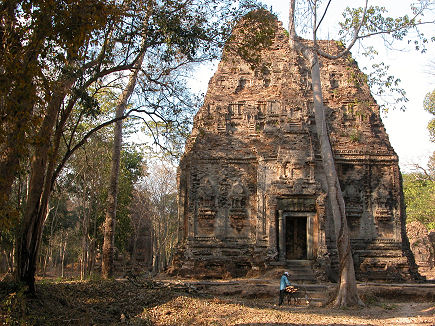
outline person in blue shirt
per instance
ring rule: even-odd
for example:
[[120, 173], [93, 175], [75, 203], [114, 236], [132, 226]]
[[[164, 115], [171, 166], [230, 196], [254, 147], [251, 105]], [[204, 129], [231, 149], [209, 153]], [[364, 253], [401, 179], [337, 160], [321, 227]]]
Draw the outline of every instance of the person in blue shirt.
[[279, 302], [279, 306], [282, 305], [284, 299], [286, 287], [291, 285], [291, 284], [288, 278], [289, 277], [289, 273], [285, 271], [281, 278], [280, 283]]

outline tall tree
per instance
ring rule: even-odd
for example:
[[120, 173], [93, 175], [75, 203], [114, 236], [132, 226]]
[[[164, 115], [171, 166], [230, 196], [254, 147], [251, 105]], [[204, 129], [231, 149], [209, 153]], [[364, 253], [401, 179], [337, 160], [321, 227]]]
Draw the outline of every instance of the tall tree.
[[0, 35], [2, 47], [0, 54], [0, 65], [2, 73], [0, 77], [0, 111], [1, 115], [0, 126], [0, 148], [2, 152], [0, 159], [0, 223], [6, 223], [14, 214], [8, 204], [11, 187], [14, 179], [24, 158], [29, 154], [29, 147], [41, 145], [48, 136], [43, 132], [38, 134], [37, 129], [47, 131], [56, 116], [56, 107], [71, 86], [75, 78], [73, 69], [62, 69], [68, 67], [72, 67], [83, 59], [83, 51], [79, 51], [106, 23], [109, 15], [117, 15], [112, 1], [27, 1], [20, 1], [3, 1], [0, 7]]
[[323, 103], [322, 88], [320, 73], [319, 56], [334, 60], [347, 55], [356, 42], [373, 35], [389, 35], [397, 39], [403, 39], [409, 29], [416, 27], [419, 23], [416, 18], [428, 7], [422, 0], [420, 8], [413, 7], [414, 15], [412, 19], [406, 16], [396, 18], [384, 17], [385, 9], [381, 7], [368, 7], [368, 0], [365, 0], [365, 7], [353, 9], [348, 8], [345, 15], [346, 21], [341, 26], [342, 30], [350, 33], [352, 37], [348, 41], [346, 46], [339, 54], [330, 54], [321, 49], [318, 43], [317, 32], [323, 20], [332, 1], [329, 0], [321, 16], [318, 11], [322, 1], [316, 0], [308, 1], [309, 11], [312, 18], [312, 43], [305, 43], [296, 34], [295, 24], [296, 8], [296, 0], [290, 0], [289, 21], [289, 34], [290, 46], [303, 55], [311, 69], [311, 76], [315, 119], [323, 166], [327, 182], [328, 198], [332, 212], [338, 253], [340, 273], [340, 284], [334, 306], [345, 306], [362, 304], [357, 291], [353, 259], [351, 253], [350, 239], [346, 217], [345, 203], [336, 170], [334, 158], [329, 138]]
[[[41, 121], [36, 127], [34, 133], [36, 141], [31, 144], [32, 150], [29, 189], [29, 193], [24, 211], [19, 238], [17, 242], [17, 275], [19, 279], [29, 285], [29, 292], [35, 292], [34, 281], [37, 255], [39, 248], [44, 221], [46, 217], [48, 201], [54, 183], [59, 147], [65, 125], [77, 100], [83, 98], [84, 94], [79, 92], [73, 93], [72, 89], [79, 90], [83, 81], [84, 73], [95, 68], [100, 61], [95, 56], [96, 40], [105, 33], [105, 27], [110, 17], [116, 10], [111, 2], [101, 2], [81, 3], [65, 1], [43, 1], [29, 6], [22, 4], [30, 12], [28, 17], [30, 21], [39, 14], [43, 16], [42, 20], [30, 28], [27, 34], [37, 38], [42, 37], [44, 45], [49, 44], [46, 48], [29, 50], [37, 59], [36, 67], [38, 71], [34, 71], [30, 85], [38, 82], [38, 87], [35, 93], [44, 95], [29, 108], [39, 116], [30, 118], [37, 118]], [[51, 39], [44, 39], [45, 35], [41, 37], [39, 28], [40, 24], [46, 29], [58, 30]], [[22, 13], [18, 7], [16, 16], [20, 21]], [[97, 71], [90, 75], [95, 79], [95, 74], [101, 75], [101, 71]], [[13, 112], [13, 104], [5, 108]], [[22, 45], [26, 44], [26, 40], [21, 38]], [[21, 80], [13, 79], [20, 84]], [[80, 20], [84, 24], [76, 24]], [[95, 46], [90, 49], [91, 43]], [[5, 173], [13, 173], [12, 170]]]
[[[114, 136], [112, 152], [112, 162], [107, 204], [104, 232], [104, 239], [102, 257], [102, 276], [105, 278], [109, 278], [113, 276], [113, 258], [115, 234], [115, 225], [117, 204], [119, 172], [122, 141], [122, 118], [125, 114], [128, 102], [134, 90], [138, 76], [138, 74], [144, 60], [145, 54], [145, 50], [139, 57], [129, 78], [128, 84], [120, 96], [115, 112], [115, 117], [117, 120], [114, 126]], [[148, 1], [145, 20], [147, 23], [152, 11], [152, 1]], [[146, 38], [144, 38], [142, 42], [142, 48], [144, 47]]]
[[[172, 91], [183, 84], [181, 79], [168, 83], [170, 74], [167, 68], [216, 57], [228, 36], [234, 17], [244, 13], [230, 0], [200, 1], [101, 1], [4, 1], [0, 6], [1, 19], [0, 30], [1, 43], [4, 51], [0, 51], [2, 76], [0, 91], [0, 133], [2, 154], [0, 158], [0, 207], [1, 221], [8, 221], [11, 215], [7, 209], [11, 185], [23, 156], [31, 155], [29, 191], [22, 219], [17, 248], [17, 278], [29, 286], [30, 292], [35, 292], [34, 281], [37, 255], [49, 199], [54, 183], [68, 160], [95, 132], [120, 119], [115, 117], [101, 122], [80, 136], [79, 129], [80, 121], [87, 116], [99, 116], [101, 108], [98, 95], [110, 89], [120, 89], [120, 81], [127, 71], [133, 70], [141, 56], [146, 52], [147, 64], [142, 65], [142, 94], [151, 94], [145, 103], [140, 103], [126, 112], [123, 118], [135, 111], [148, 116], [155, 121], [183, 125], [178, 118], [189, 105]], [[147, 4], [152, 6], [152, 15], [149, 20], [145, 20]], [[165, 107], [164, 103], [177, 103]], [[145, 37], [145, 44], [139, 41]]]

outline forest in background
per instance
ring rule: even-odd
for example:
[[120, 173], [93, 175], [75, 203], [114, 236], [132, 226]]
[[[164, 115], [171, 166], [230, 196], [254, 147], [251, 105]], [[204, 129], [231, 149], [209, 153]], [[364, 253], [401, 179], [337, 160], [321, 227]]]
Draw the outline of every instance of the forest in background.
[[[418, 221], [424, 224], [428, 230], [435, 230], [435, 150], [427, 162], [427, 167], [423, 164], [415, 162], [412, 167], [412, 172], [403, 173], [403, 183], [407, 217], [407, 223], [415, 221]], [[435, 90], [426, 94], [422, 104], [425, 110], [432, 115], [432, 119], [428, 123], [427, 127], [431, 142], [435, 143]], [[435, 71], [435, 66], [431, 66], [431, 72]]]
[[[111, 160], [111, 145], [113, 137], [113, 128], [106, 128], [89, 139], [86, 144], [75, 153], [66, 166], [56, 185], [49, 203], [48, 215], [45, 222], [38, 262], [38, 275], [42, 277], [71, 277], [85, 279], [99, 276], [101, 268], [101, 257], [103, 241], [103, 229]], [[125, 143], [122, 149], [115, 239], [117, 272], [122, 274], [137, 269], [156, 273], [165, 269], [169, 264], [177, 238], [177, 223], [176, 180], [175, 169], [172, 162], [163, 158], [156, 158], [133, 143]], [[1, 272], [13, 271], [17, 231], [18, 224], [1, 233]], [[29, 174], [23, 173], [14, 184], [14, 190], [11, 198], [18, 209], [22, 210], [22, 205], [26, 200]]]

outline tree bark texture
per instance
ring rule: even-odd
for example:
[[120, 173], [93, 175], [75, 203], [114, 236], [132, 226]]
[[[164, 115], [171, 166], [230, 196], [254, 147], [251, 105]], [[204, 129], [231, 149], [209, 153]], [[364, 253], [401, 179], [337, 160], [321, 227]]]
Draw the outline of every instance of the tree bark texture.
[[59, 87], [60, 91], [54, 94], [49, 104], [41, 127], [37, 137], [33, 155], [31, 159], [31, 167], [28, 194], [19, 239], [17, 245], [17, 276], [18, 280], [26, 284], [30, 293], [35, 293], [35, 278], [37, 259], [44, 222], [47, 214], [48, 202], [53, 185], [52, 178], [55, 169], [56, 159], [59, 147], [60, 138], [60, 134], [55, 137], [54, 144], [52, 137], [55, 127], [60, 107], [66, 95], [66, 90], [72, 86], [74, 80], [68, 80]]
[[109, 188], [107, 204], [107, 208], [105, 220], [103, 250], [102, 265], [102, 274], [103, 278], [109, 278], [113, 277], [114, 269], [113, 263], [116, 213], [117, 206], [118, 184], [122, 142], [122, 126], [123, 122], [120, 118], [123, 117], [129, 99], [135, 87], [139, 70], [142, 65], [145, 51], [139, 58], [131, 75], [128, 83], [125, 89], [121, 95], [116, 110], [115, 117], [120, 119], [116, 121], [114, 129], [114, 139], [112, 151], [112, 163]]
[[339, 289], [335, 303], [335, 306], [348, 306], [360, 304], [362, 303], [358, 296], [356, 282], [353, 260], [351, 250], [350, 239], [345, 210], [345, 204], [336, 170], [332, 149], [329, 138], [326, 122], [321, 85], [319, 61], [316, 53], [312, 51], [312, 56], [310, 61], [313, 92], [314, 108], [314, 112], [318, 137], [320, 144], [323, 168], [325, 173], [328, 189], [328, 196], [333, 215], [334, 225], [340, 270], [340, 284]]
[[[320, 74], [319, 58], [315, 49], [316, 43], [316, 37], [314, 32], [314, 40], [313, 44], [314, 48], [308, 48], [297, 41], [294, 23], [295, 7], [296, 0], [290, 0], [289, 22], [290, 46], [304, 56], [307, 62], [311, 67], [311, 71], [314, 111], [317, 135], [319, 140], [323, 168], [327, 183], [327, 192], [330, 205], [333, 215], [334, 228], [340, 269], [340, 284], [334, 306], [339, 307], [363, 304], [358, 295], [353, 260], [351, 251], [350, 240], [345, 209], [345, 204], [336, 170], [334, 158], [328, 132], [323, 103], [322, 88]], [[314, 26], [316, 26], [316, 21], [314, 18]]]
[[[120, 157], [122, 141], [122, 120], [118, 120], [115, 124], [114, 133], [114, 139], [112, 151], [112, 163], [110, 180], [106, 214], [105, 219], [102, 266], [102, 274], [103, 278], [111, 278], [113, 275], [114, 241], [115, 231], [116, 209], [117, 203], [118, 181], [120, 162]], [[116, 117], [122, 117], [124, 113], [124, 106], [118, 105], [116, 109]]]

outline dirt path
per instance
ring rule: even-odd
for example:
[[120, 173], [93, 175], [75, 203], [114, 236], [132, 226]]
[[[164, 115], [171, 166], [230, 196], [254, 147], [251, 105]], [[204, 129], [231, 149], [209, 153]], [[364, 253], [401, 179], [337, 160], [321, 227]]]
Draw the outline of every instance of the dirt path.
[[421, 326], [426, 325], [435, 325], [435, 308], [434, 304], [428, 303], [427, 305], [423, 304], [401, 303], [394, 314], [402, 317], [395, 317], [387, 319], [386, 322], [387, 325], [417, 325]]
[[381, 303], [363, 308], [347, 309], [339, 309], [304, 307], [279, 307], [269, 304], [257, 306], [252, 302], [246, 301], [234, 302], [217, 298], [211, 299], [205, 299], [186, 297], [178, 297], [163, 305], [154, 307], [146, 312], [148, 318], [156, 325], [241, 325], [275, 326], [280, 325], [339, 325], [377, 325], [381, 326], [390, 325], [415, 325], [424, 326], [435, 325], [435, 308], [433, 303]]

